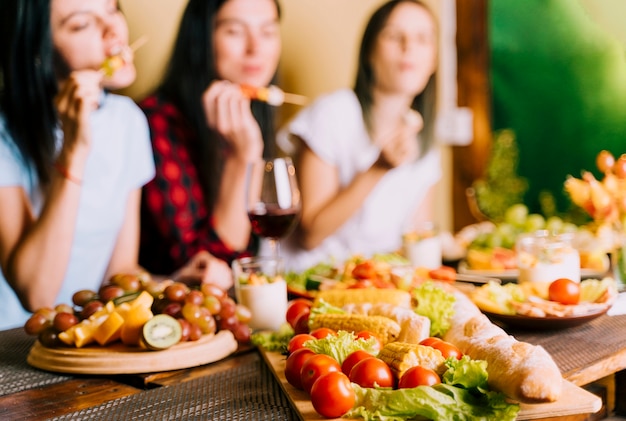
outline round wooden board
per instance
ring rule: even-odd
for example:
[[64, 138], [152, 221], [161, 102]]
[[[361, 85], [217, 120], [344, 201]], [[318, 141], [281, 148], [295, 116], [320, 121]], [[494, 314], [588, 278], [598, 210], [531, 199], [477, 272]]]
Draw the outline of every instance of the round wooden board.
[[31, 366], [48, 371], [77, 374], [121, 374], [144, 373], [182, 369], [202, 365], [222, 359], [234, 352], [237, 348], [238, 344], [232, 333], [227, 330], [223, 330], [214, 335], [204, 335], [199, 341], [184, 342], [162, 351], [151, 351], [136, 347], [129, 347], [117, 342], [106, 347], [96, 346], [89, 346], [82, 348], [46, 348], [37, 341], [30, 350], [27, 361]]

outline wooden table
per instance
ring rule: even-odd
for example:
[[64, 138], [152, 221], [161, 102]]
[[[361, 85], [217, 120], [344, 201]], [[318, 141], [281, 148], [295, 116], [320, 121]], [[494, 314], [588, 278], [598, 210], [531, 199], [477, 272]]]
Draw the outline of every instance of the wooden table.
[[[28, 366], [26, 357], [34, 339], [25, 335], [20, 328], [0, 332], [0, 420], [87, 419], [219, 419], [298, 420], [300, 415], [294, 410], [272, 374], [255, 349], [240, 350], [226, 359], [210, 364], [185, 370], [139, 375], [111, 376], [97, 376], [63, 375], [45, 372]], [[557, 332], [513, 332], [518, 339], [542, 345], [551, 353], [566, 379], [581, 386], [616, 373], [615, 406], [622, 415], [626, 413], [626, 316], [603, 316], [585, 325]], [[586, 416], [562, 418], [569, 420], [586, 420]]]

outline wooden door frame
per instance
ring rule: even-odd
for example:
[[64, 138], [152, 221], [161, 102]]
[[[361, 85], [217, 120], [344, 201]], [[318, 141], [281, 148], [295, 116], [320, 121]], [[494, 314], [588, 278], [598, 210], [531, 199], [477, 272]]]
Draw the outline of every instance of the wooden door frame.
[[481, 177], [487, 164], [492, 141], [491, 92], [489, 72], [490, 55], [488, 30], [488, 0], [456, 0], [457, 30], [456, 36], [457, 62], [458, 106], [471, 108], [473, 115], [473, 142], [467, 146], [456, 146], [452, 148], [452, 184], [453, 228], [455, 232], [464, 227], [477, 221], [470, 212], [466, 195], [466, 189], [471, 186], [474, 180]]

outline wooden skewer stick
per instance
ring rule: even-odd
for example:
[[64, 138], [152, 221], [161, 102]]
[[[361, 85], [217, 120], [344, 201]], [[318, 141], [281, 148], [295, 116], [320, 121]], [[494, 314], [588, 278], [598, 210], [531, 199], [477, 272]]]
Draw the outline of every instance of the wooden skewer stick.
[[148, 39], [147, 35], [142, 35], [142, 36], [136, 39], [133, 43], [129, 45], [129, 48], [134, 52], [141, 47], [147, 43]]

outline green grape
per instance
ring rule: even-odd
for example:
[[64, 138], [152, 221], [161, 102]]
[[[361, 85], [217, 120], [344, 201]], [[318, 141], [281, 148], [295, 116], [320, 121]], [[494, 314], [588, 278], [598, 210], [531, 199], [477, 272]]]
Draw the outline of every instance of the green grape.
[[498, 247], [502, 247], [502, 242], [503, 238], [502, 235], [496, 232], [492, 232], [487, 241], [487, 245], [492, 248]]
[[576, 224], [569, 222], [564, 222], [562, 228], [562, 233], [576, 233], [579, 229], [579, 228]]
[[505, 211], [504, 220], [505, 222], [518, 227], [522, 227], [526, 221], [528, 216], [528, 207], [522, 203], [518, 203], [511, 206]]
[[563, 232], [564, 224], [563, 220], [559, 217], [557, 216], [550, 216], [546, 221], [545, 227], [549, 232], [554, 233], [561, 233]]
[[528, 216], [524, 225], [525, 232], [533, 232], [539, 230], [545, 229], [545, 218], [540, 214], [533, 213]]

